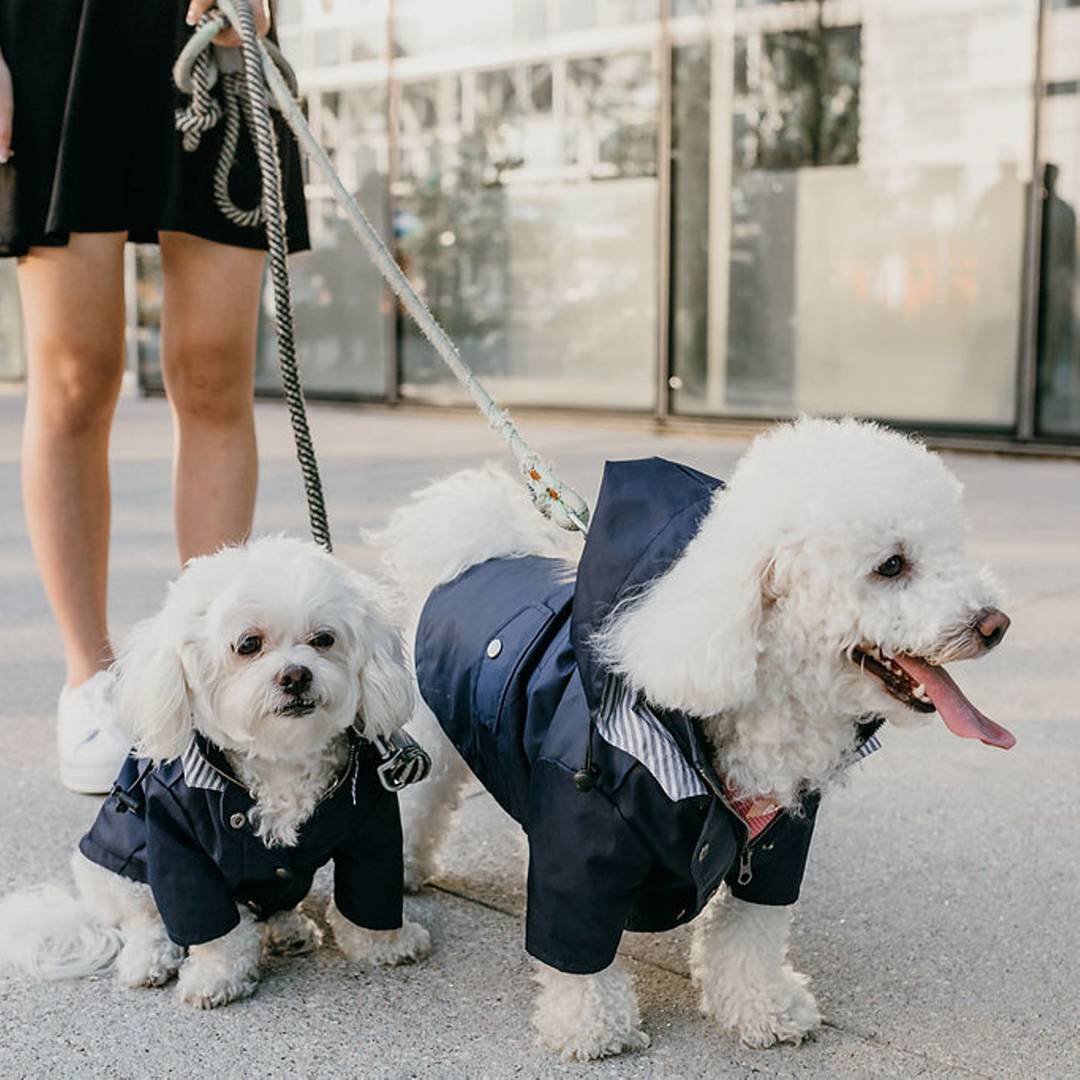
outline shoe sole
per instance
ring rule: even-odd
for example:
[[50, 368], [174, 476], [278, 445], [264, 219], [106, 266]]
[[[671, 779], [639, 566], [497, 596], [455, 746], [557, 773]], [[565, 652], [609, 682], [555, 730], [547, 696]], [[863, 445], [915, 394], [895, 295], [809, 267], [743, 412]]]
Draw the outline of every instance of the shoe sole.
[[91, 795], [105, 795], [111, 791], [120, 766], [111, 769], [101, 765], [86, 765], [61, 760], [59, 764], [59, 772], [61, 783], [68, 789], [76, 793]]

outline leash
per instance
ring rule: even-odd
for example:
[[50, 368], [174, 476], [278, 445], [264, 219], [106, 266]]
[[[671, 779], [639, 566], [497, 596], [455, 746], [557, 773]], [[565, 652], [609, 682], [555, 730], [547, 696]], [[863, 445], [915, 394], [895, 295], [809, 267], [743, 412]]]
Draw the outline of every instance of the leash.
[[[217, 77], [212, 70], [220, 66], [210, 50], [211, 39], [230, 24], [240, 30], [244, 83], [225, 74], [226, 141], [215, 178], [215, 199], [238, 214], [250, 213], [231, 206], [227, 184], [236, 142], [229, 139], [229, 115], [237, 127], [242, 106], [254, 135], [263, 179], [261, 213], [266, 225], [278, 331], [279, 361], [307, 494], [313, 534], [329, 551], [330, 539], [318, 469], [307, 424], [302, 392], [296, 368], [292, 310], [284, 238], [284, 203], [267, 87], [274, 105], [324, 177], [357, 236], [393, 293], [512, 453], [538, 511], [563, 528], [588, 534], [589, 508], [581, 496], [558, 478], [553, 469], [525, 441], [507, 411], [500, 409], [408, 279], [356, 201], [343, 184], [324, 150], [315, 138], [297, 102], [295, 77], [278, 49], [257, 37], [253, 17], [245, 0], [218, 0], [218, 14], [206, 13], [173, 66], [175, 83], [192, 98], [186, 109], [178, 111], [177, 126], [193, 144], [222, 118], [210, 91]], [[230, 94], [239, 97], [243, 105], [230, 104]]]

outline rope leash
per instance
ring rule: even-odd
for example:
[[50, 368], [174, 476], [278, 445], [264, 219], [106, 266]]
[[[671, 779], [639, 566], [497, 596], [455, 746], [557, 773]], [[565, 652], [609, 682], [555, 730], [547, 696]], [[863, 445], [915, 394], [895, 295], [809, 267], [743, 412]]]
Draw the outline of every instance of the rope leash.
[[[188, 108], [178, 111], [177, 122], [185, 137], [211, 129], [221, 118], [221, 111], [210, 121], [213, 79], [209, 69], [217, 66], [209, 50], [211, 39], [230, 23], [240, 30], [243, 54], [245, 104], [250, 128], [255, 136], [263, 182], [261, 210], [266, 222], [279, 344], [279, 361], [307, 495], [314, 537], [330, 550], [330, 539], [320, 480], [308, 429], [296, 363], [292, 311], [284, 238], [284, 205], [279, 166], [266, 91], [268, 86], [275, 105], [303, 148], [321, 172], [360, 241], [396, 297], [512, 453], [538, 510], [563, 528], [588, 533], [589, 507], [578, 493], [560, 481], [554, 471], [525, 441], [507, 411], [501, 410], [461, 356], [456, 346], [416, 291], [352, 195], [345, 188], [325, 151], [315, 138], [295, 98], [295, 79], [280, 52], [256, 36], [253, 16], [244, 0], [217, 0], [223, 15], [205, 16], [176, 61], [173, 77], [181, 90], [192, 95]], [[228, 113], [228, 79], [225, 75], [226, 117]], [[223, 187], [227, 199], [227, 170]], [[196, 76], [199, 64], [207, 68]]]

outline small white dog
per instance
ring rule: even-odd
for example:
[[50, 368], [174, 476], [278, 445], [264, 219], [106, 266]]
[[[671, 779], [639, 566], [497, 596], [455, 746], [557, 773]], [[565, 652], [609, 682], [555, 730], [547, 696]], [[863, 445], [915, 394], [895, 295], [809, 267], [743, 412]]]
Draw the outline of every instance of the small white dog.
[[573, 541], [539, 519], [518, 482], [493, 470], [465, 472], [429, 488], [396, 513], [378, 542], [416, 622], [415, 665], [423, 700], [415, 724], [436, 759], [432, 776], [406, 803], [406, 878], [417, 886], [433, 872], [435, 853], [469, 767], [527, 832], [530, 852], [526, 947], [541, 962], [535, 1023], [543, 1042], [568, 1058], [587, 1059], [647, 1046], [631, 981], [614, 957], [622, 930], [663, 930], [698, 916], [690, 962], [705, 1013], [753, 1047], [801, 1041], [818, 1027], [821, 1014], [804, 978], [786, 960], [791, 907], [798, 895], [819, 797], [850, 763], [878, 747], [876, 731], [886, 719], [907, 728], [935, 709], [953, 733], [1007, 749], [1014, 739], [966, 700], [941, 665], [986, 653], [1009, 626], [988, 578], [966, 556], [959, 485], [936, 455], [910, 439], [867, 423], [802, 420], [757, 438], [726, 487], [698, 472], [657, 459], [609, 464], [580, 564], [567, 563]]
[[427, 930], [402, 918], [401, 830], [396, 795], [379, 785], [379, 757], [366, 737], [387, 736], [408, 718], [414, 699], [397, 632], [384, 615], [374, 585], [310, 543], [274, 536], [191, 561], [172, 587], [161, 613], [137, 626], [118, 662], [118, 714], [142, 758], [132, 757], [72, 859], [79, 900], [52, 886], [15, 894], [0, 902], [0, 956], [43, 978], [75, 977], [101, 970], [116, 959], [119, 979], [127, 987], [162, 986], [177, 974], [180, 998], [205, 1009], [251, 995], [257, 986], [262, 949], [285, 955], [307, 952], [319, 946], [322, 931], [299, 909], [318, 867], [334, 860], [334, 897], [326, 916], [344, 955], [361, 964], [396, 964], [420, 960], [431, 948]]

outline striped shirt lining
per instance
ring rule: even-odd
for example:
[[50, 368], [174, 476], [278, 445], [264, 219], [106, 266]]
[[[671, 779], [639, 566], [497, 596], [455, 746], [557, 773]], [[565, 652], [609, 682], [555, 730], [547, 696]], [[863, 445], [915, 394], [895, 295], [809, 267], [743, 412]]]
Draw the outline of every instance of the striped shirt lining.
[[226, 782], [207, 760], [201, 752], [194, 736], [181, 758], [185, 781], [189, 788], [223, 792], [226, 788]]
[[[674, 739], [657, 718], [641, 694], [634, 694], [621, 679], [611, 676], [606, 680], [596, 721], [596, 731], [606, 742], [631, 756], [645, 767], [672, 801], [708, 794], [706, 787], [696, 771], [684, 758]], [[731, 800], [733, 807], [746, 821], [754, 835], [768, 824], [771, 815], [746, 817], [756, 800]], [[845, 768], [864, 759], [882, 747], [876, 733], [848, 752], [844, 764]]]

